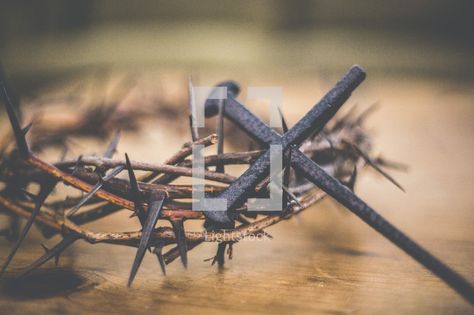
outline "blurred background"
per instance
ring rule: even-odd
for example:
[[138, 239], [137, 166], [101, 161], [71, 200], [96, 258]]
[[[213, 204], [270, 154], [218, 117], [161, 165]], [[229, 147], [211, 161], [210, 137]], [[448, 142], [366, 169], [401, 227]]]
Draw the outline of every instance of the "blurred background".
[[[358, 104], [360, 110], [378, 101], [380, 107], [367, 122], [367, 129], [374, 138], [374, 152], [409, 166], [409, 172], [392, 174], [408, 191], [404, 194], [371, 172], [363, 173], [355, 191], [394, 223], [474, 283], [474, 224], [472, 188], [474, 184], [474, 38], [473, 0], [375, 1], [310, 0], [212, 1], [93, 1], [51, 0], [38, 2], [20, 1], [0, 1], [0, 59], [6, 74], [31, 113], [37, 106], [61, 103], [73, 109], [107, 101], [131, 108], [145, 104], [165, 107], [178, 114], [150, 121], [146, 133], [123, 133], [118, 153], [129, 152], [138, 160], [161, 162], [190, 138], [186, 115], [187, 77], [192, 75], [196, 85], [212, 85], [224, 79], [235, 79], [243, 85], [242, 100], [247, 86], [280, 86], [283, 92], [283, 111], [291, 126], [354, 64], [360, 64], [368, 73], [367, 79], [349, 100], [347, 107]], [[147, 257], [132, 290], [126, 290], [125, 283], [134, 253], [134, 249], [82, 244], [64, 259], [90, 281], [95, 289], [49, 299], [46, 303], [0, 294], [0, 312], [12, 314], [39, 311], [50, 313], [189, 313], [272, 313], [277, 314], [326, 312], [337, 313], [470, 313], [473, 309], [449, 288], [345, 210], [328, 200], [296, 219], [269, 229], [276, 238], [271, 242], [243, 242], [236, 247], [234, 258], [222, 273], [202, 260], [214, 255], [214, 246], [201, 247], [190, 254], [190, 268], [185, 272], [179, 264], [172, 264], [167, 277], [160, 277], [154, 257]], [[37, 240], [31, 240], [17, 260], [25, 265], [42, 253]], [[95, 228], [117, 230], [129, 228], [126, 214]], [[74, 154], [98, 152], [97, 145], [80, 139], [83, 145]], [[266, 109], [248, 102], [249, 108], [265, 117]], [[127, 93], [120, 91], [123, 78], [131, 78], [134, 84], [127, 85]], [[79, 101], [64, 97], [72, 94], [87, 100]], [[6, 253], [10, 245], [2, 240], [2, 253]], [[231, 150], [234, 144], [227, 141], [226, 149]], [[4, 118], [2, 129], [9, 128]]]
[[269, 0], [253, 1], [154, 1], [124, 2], [105, 0], [65, 1], [51, 0], [32, 3], [21, 1], [0, 1], [0, 51], [5, 68], [16, 77], [32, 79], [32, 74], [47, 76], [52, 73], [69, 73], [86, 67], [111, 66], [137, 69], [161, 66], [185, 68], [192, 71], [217, 70], [225, 73], [238, 70], [253, 74], [265, 71], [303, 72], [342, 71], [354, 63], [362, 64], [370, 73], [454, 76], [472, 78], [474, 42], [472, 36], [474, 25], [472, 0], [445, 1], [441, 0], [398, 1], [382, 2], [374, 0], [354, 1]]

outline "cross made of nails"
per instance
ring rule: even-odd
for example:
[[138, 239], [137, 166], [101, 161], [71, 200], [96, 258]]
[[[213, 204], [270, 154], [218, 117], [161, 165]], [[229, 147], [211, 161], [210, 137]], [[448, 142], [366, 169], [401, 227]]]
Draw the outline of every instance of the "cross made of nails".
[[223, 198], [227, 200], [227, 211], [204, 211], [206, 217], [214, 227], [223, 228], [231, 228], [234, 221], [234, 210], [243, 203], [247, 197], [268, 174], [270, 167], [270, 145], [281, 145], [284, 159], [290, 162], [291, 166], [302, 175], [356, 215], [370, 226], [412, 257], [470, 301], [474, 301], [474, 289], [466, 280], [407, 236], [378, 213], [338, 180], [331, 176], [312, 160], [304, 154], [298, 148], [305, 139], [311, 135], [320, 132], [326, 124], [336, 113], [355, 89], [365, 78], [366, 74], [360, 67], [354, 66], [345, 75], [294, 127], [281, 135], [276, 132], [248, 110], [240, 103], [235, 98], [239, 90], [238, 85], [231, 81], [224, 82], [218, 85], [227, 87], [228, 95], [223, 104], [215, 100], [208, 99], [205, 104], [205, 112], [207, 117], [211, 117], [219, 112], [238, 126], [267, 149], [242, 175], [223, 191], [217, 198]]

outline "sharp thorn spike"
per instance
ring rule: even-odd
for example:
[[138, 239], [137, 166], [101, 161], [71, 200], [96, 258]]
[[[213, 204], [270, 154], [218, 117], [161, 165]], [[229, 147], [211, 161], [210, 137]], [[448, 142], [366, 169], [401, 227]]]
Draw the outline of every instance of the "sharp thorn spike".
[[[283, 179], [283, 187], [285, 187], [285, 188], [289, 186], [291, 170], [290, 166], [291, 164], [291, 150], [288, 155], [288, 157], [284, 162], [285, 164], [283, 165], [285, 169], [284, 168]], [[282, 200], [288, 200], [290, 199], [286, 189], [284, 189], [284, 197], [286, 197]]]
[[162, 255], [166, 264], [167, 265], [174, 261], [175, 259], [179, 257], [179, 251], [178, 246], [176, 246], [172, 248]]
[[126, 168], [124, 167], [126, 166], [121, 165], [117, 166], [104, 177], [101, 180], [104, 182], [106, 182], [112, 178], [116, 176], [122, 171]]
[[54, 260], [55, 264], [56, 268], [59, 264], [60, 257], [60, 253], [59, 253], [54, 256], [55, 262]]
[[[174, 261], [175, 259], [179, 257], [179, 251], [178, 246], [175, 246], [163, 254], [164, 262], [165, 260], [166, 265], [168, 265]], [[203, 243], [200, 241], [195, 241], [193, 242], [189, 242], [187, 243], [187, 247], [188, 251]]]
[[19, 121], [21, 122], [22, 120], [22, 113], [18, 94], [15, 90], [9, 83], [7, 76], [1, 63], [0, 64], [0, 86], [3, 84], [8, 92], [8, 95], [13, 105]]
[[330, 151], [333, 157], [335, 157], [336, 152], [335, 150], [333, 141], [326, 135], [322, 135], [323, 139], [327, 141], [329, 145]]
[[102, 187], [103, 183], [103, 181], [99, 181], [88, 193], [83, 196], [83, 197], [74, 207], [70, 209], [67, 215], [69, 217], [73, 216], [91, 197]]
[[357, 108], [357, 104], [353, 106], [340, 118], [338, 119], [337, 120], [331, 129], [331, 132], [334, 132], [340, 129], [347, 124], [348, 120], [352, 118], [355, 113]]
[[149, 248], [149, 244], [151, 239], [152, 233], [158, 220], [166, 195], [163, 191], [155, 191], [151, 194], [150, 198], [146, 221], [142, 231], [142, 235], [133, 264], [131, 270], [127, 286], [130, 287], [134, 279], [143, 259], [147, 249]]
[[[142, 227], [145, 225], [146, 215], [143, 209], [140, 196], [140, 192], [136, 178], [129, 158], [125, 152], [126, 165], [128, 172], [131, 186], [131, 190], [132, 200], [134, 201], [135, 211], [129, 218], [138, 216], [140, 223]], [[162, 247], [155, 247], [154, 252], [160, 264], [161, 269], [164, 275], [166, 275], [166, 268], [165, 270], [166, 265], [163, 258], [162, 253]]]
[[2, 98], [5, 105], [15, 138], [18, 150], [22, 158], [27, 158], [29, 155], [29, 149], [26, 140], [25, 135], [21, 127], [20, 128], [20, 123], [15, 112], [14, 107], [15, 107], [10, 98], [4, 82], [0, 82]]
[[[224, 150], [224, 108], [225, 104], [224, 100], [220, 100], [219, 105], [217, 128], [216, 132], [218, 136], [217, 152], [217, 156], [223, 154]], [[223, 173], [225, 172], [224, 162], [219, 159], [216, 165], [216, 172]]]
[[398, 162], [393, 161], [385, 159], [385, 158], [380, 156], [372, 160], [374, 163], [381, 167], [383, 167], [401, 171], [406, 172], [409, 170], [409, 166], [405, 164]]
[[197, 110], [193, 84], [191, 78], [191, 76], [188, 80], [188, 92], [189, 98], [188, 102], [189, 112], [189, 120], [191, 131], [192, 140], [193, 142], [199, 139], [199, 135], [197, 123]]
[[223, 242], [221, 243], [219, 243], [218, 246], [216, 254], [214, 257], [212, 262], [211, 265], [214, 265], [217, 261], [218, 266], [221, 267], [224, 265], [225, 261], [225, 251], [227, 243]]
[[165, 274], [166, 276], [166, 263], [163, 256], [162, 252], [162, 248], [161, 246], [157, 246], [156, 248], [155, 246], [154, 252], [157, 258], [160, 265], [161, 270], [164, 276]]
[[233, 247], [234, 243], [230, 242], [229, 245], [228, 250], [227, 248], [227, 252], [229, 260], [232, 260], [233, 258]]
[[59, 243], [52, 248], [45, 252], [46, 253], [23, 270], [20, 276], [24, 276], [28, 274], [32, 271], [38, 268], [52, 258], [56, 258], [67, 248], [80, 238], [76, 235], [68, 235], [62, 239]]
[[104, 157], [107, 158], [112, 158], [114, 154], [117, 150], [117, 147], [120, 140], [121, 134], [121, 132], [119, 128], [114, 134], [110, 143], [104, 154]]
[[46, 254], [47, 253], [51, 250], [47, 247], [47, 246], [42, 243], [40, 244]]
[[183, 221], [182, 219], [171, 219], [170, 221], [172, 225], [175, 234], [177, 245], [182, 263], [185, 268], [187, 268], [187, 246], [185, 233]]
[[83, 157], [84, 156], [80, 155], [77, 160], [71, 174], [74, 175], [75, 175], [75, 174], [79, 168]]
[[355, 123], [357, 124], [355, 125], [362, 125], [366, 119], [368, 117], [374, 112], [379, 109], [380, 105], [381, 104], [377, 101], [371, 105], [361, 113], [359, 115]]
[[29, 131], [31, 128], [33, 124], [33, 122], [30, 122], [29, 124], [22, 129], [23, 135], [26, 135]]
[[84, 196], [74, 207], [70, 209], [67, 215], [69, 217], [73, 216], [84, 204], [94, 196], [96, 192], [102, 188], [103, 184], [120, 173], [125, 167], [126, 166], [120, 165], [113, 169], [103, 178], [99, 178], [99, 180], [91, 190], [86, 194]]
[[354, 149], [356, 153], [357, 153], [363, 158], [365, 162], [380, 174], [402, 191], [405, 192], [405, 190], [392, 176], [387, 173], [382, 169], [375, 163], [374, 163], [370, 157], [366, 154], [356, 145], [351, 143], [351, 145]]
[[300, 202], [296, 196], [285, 186], [282, 186], [283, 191], [286, 193], [289, 198], [287, 199], [293, 200], [300, 208], [304, 208], [304, 207]]
[[64, 145], [63, 144], [62, 149], [60, 159], [61, 162], [65, 160], [67, 155], [69, 151], [69, 148], [67, 144], [65, 142]]
[[343, 183], [352, 191], [354, 191], [355, 185], [357, 174], [357, 168], [355, 164], [354, 167], [354, 168], [350, 178], [347, 182], [348, 183]]
[[283, 132], [286, 133], [289, 129], [287, 124], [280, 107], [278, 105], [278, 111], [281, 119], [282, 127]]
[[35, 207], [32, 212], [18, 238], [5, 262], [2, 267], [0, 274], [0, 278], [2, 277], [7, 268], [10, 263], [26, 237], [34, 222], [38, 214], [40, 213], [41, 207], [46, 199], [53, 190], [57, 183], [57, 180], [51, 180], [42, 185], [39, 194], [35, 199]]
[[128, 172], [130, 184], [131, 186], [131, 193], [132, 199], [134, 203], [135, 211], [133, 215], [131, 216], [138, 216], [139, 219], [142, 226], [145, 224], [146, 216], [142, 205], [138, 183], [134, 172], [129, 158], [127, 154], [125, 152], [126, 167]]

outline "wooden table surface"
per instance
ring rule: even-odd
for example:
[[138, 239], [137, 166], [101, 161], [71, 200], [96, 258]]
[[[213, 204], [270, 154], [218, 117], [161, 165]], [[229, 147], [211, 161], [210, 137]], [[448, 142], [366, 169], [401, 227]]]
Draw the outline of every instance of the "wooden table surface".
[[[0, 314], [172, 314], [240, 314], [389, 313], [474, 314], [472, 307], [437, 278], [332, 200], [328, 199], [296, 218], [268, 229], [275, 239], [262, 241], [243, 241], [234, 247], [234, 258], [221, 270], [202, 260], [213, 256], [216, 244], [206, 244], [190, 252], [187, 271], [177, 261], [169, 266], [167, 277], [162, 276], [155, 257], [147, 254], [131, 290], [125, 285], [135, 252], [133, 248], [78, 243], [65, 253], [57, 269], [51, 261], [30, 278], [21, 282], [10, 280], [3, 282], [0, 298]], [[356, 192], [389, 220], [474, 283], [474, 195], [472, 190], [474, 166], [474, 110], [472, 85], [457, 82], [399, 76], [391, 77], [373, 77], [369, 76], [367, 81], [352, 97], [349, 104], [359, 103], [362, 107], [380, 100], [380, 108], [369, 120], [368, 129], [373, 132], [376, 152], [410, 166], [409, 173], [391, 172], [407, 190], [405, 194], [371, 171], [363, 172], [356, 186]], [[135, 159], [146, 158], [161, 161], [189, 136], [173, 131], [173, 122], [163, 122], [137, 138], [137, 134], [125, 134], [119, 148], [120, 153], [133, 151]], [[332, 83], [323, 83], [316, 78], [304, 77], [297, 81], [278, 81], [278, 78], [249, 80], [247, 84], [280, 85], [284, 93], [284, 111], [291, 123], [298, 120]], [[36, 233], [28, 239], [13, 262], [13, 266], [26, 265], [41, 254], [40, 239]], [[113, 230], [136, 229], [138, 225], [131, 226], [126, 213], [115, 215], [113, 222], [103, 221], [89, 227], [95, 230]], [[6, 256], [10, 246], [5, 240], [0, 240], [0, 257]], [[149, 139], [161, 145], [155, 147], [143, 146]], [[53, 244], [57, 239], [45, 242]]]

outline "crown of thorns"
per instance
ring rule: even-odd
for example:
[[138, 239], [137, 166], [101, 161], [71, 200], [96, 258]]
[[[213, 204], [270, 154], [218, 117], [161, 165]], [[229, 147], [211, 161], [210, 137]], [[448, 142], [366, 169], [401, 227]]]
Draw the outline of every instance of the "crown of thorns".
[[[196, 109], [191, 81], [189, 85], [190, 124], [192, 140], [162, 164], [132, 161], [126, 153], [124, 159], [113, 159], [121, 133], [116, 131], [103, 156], [84, 156], [71, 160], [62, 159], [53, 165], [37, 157], [33, 152], [52, 144], [63, 143], [70, 130], [58, 130], [54, 133], [44, 132], [33, 138], [38, 142], [29, 147], [25, 136], [32, 125], [22, 128], [17, 117], [20, 110], [19, 102], [8, 89], [3, 77], [1, 84], [2, 96], [15, 138], [16, 150], [7, 150], [7, 144], [1, 147], [1, 177], [4, 187], [0, 194], [0, 209], [12, 218], [12, 226], [2, 232], [5, 236], [14, 237], [13, 223], [21, 216], [27, 220], [1, 270], [3, 275], [33, 224], [37, 225], [46, 238], [61, 234], [62, 240], [52, 248], [45, 248], [45, 254], [21, 271], [21, 275], [27, 274], [53, 258], [58, 262], [60, 254], [77, 240], [83, 240], [92, 244], [99, 243], [133, 246], [138, 248], [128, 281], [130, 287], [147, 250], [152, 250], [165, 274], [165, 266], [180, 256], [183, 266], [187, 266], [187, 252], [204, 242], [217, 242], [217, 252], [211, 263], [223, 266], [226, 254], [231, 258], [233, 246], [248, 235], [272, 238], [264, 229], [298, 214], [329, 195], [444, 281], [474, 305], [474, 288], [462, 277], [404, 234], [353, 193], [353, 189], [358, 169], [365, 165], [371, 166], [400, 188], [402, 187], [380, 167], [399, 167], [383, 159], [370, 157], [370, 139], [361, 126], [370, 110], [356, 116], [353, 111], [338, 119], [330, 121], [356, 88], [365, 78], [365, 72], [355, 65], [302, 119], [289, 130], [281, 112], [282, 134], [269, 127], [247, 109], [236, 98], [240, 88], [234, 81], [226, 81], [217, 86], [227, 88], [226, 98], [221, 100], [207, 99], [205, 105], [205, 117], [218, 116], [217, 133], [200, 139], [196, 121]], [[254, 197], [265, 198], [269, 196], [271, 144], [281, 147], [283, 163], [281, 211], [250, 211], [247, 200]], [[140, 222], [143, 230], [132, 232], [94, 232], [84, 229], [82, 225], [114, 213], [123, 209], [131, 210], [133, 218]], [[203, 186], [179, 185], [171, 183], [179, 177], [193, 177], [191, 156], [195, 145], [209, 146], [217, 143], [217, 154], [205, 156], [204, 178], [214, 183]], [[223, 153], [224, 133], [224, 118], [229, 119], [259, 144], [259, 150]], [[72, 132], [85, 131], [90, 135], [101, 136], [99, 129], [112, 119], [114, 112], [100, 109], [91, 115], [85, 115]], [[225, 211], [194, 211], [191, 200], [197, 188], [208, 198], [226, 199], [227, 205]], [[46, 200], [60, 181], [86, 193], [82, 196], [52, 201]], [[248, 164], [249, 168], [238, 178], [225, 173], [225, 166], [233, 164]], [[185, 220], [203, 220], [205, 229], [201, 231], [184, 231]], [[158, 220], [168, 220], [172, 227], [156, 227]], [[33, 183], [39, 185], [39, 191], [34, 194], [27, 189]], [[128, 173], [128, 180], [115, 177], [122, 172]], [[147, 171], [144, 176], [137, 178], [134, 171]], [[171, 246], [164, 254], [163, 248]]]

